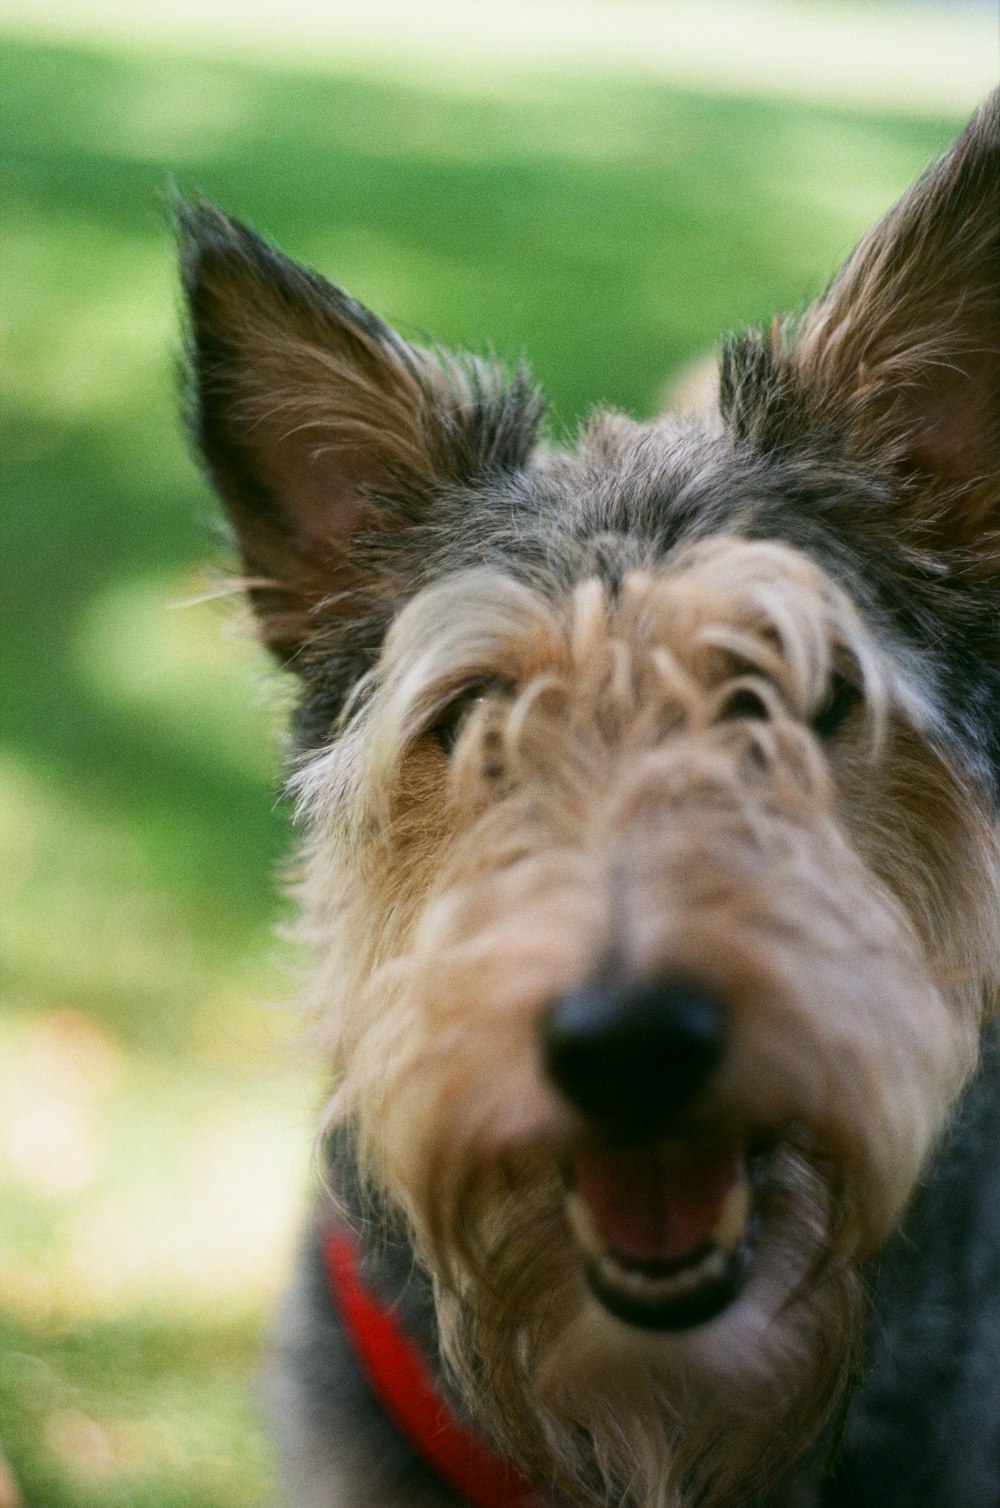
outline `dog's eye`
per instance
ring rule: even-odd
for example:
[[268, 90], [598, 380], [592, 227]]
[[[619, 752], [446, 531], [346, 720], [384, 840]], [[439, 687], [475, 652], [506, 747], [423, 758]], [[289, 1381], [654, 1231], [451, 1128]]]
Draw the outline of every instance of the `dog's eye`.
[[434, 739], [446, 755], [450, 755], [454, 749], [463, 725], [470, 713], [490, 696], [508, 689], [507, 685], [500, 677], [491, 677], [471, 683], [461, 689], [441, 708], [432, 724], [426, 730], [428, 736]]
[[835, 674], [831, 680], [826, 697], [811, 719], [811, 725], [814, 731], [820, 738], [825, 739], [832, 737], [846, 720], [849, 715], [862, 701], [862, 693], [858, 686], [841, 674]]
[[729, 695], [722, 707], [718, 717], [722, 721], [730, 721], [741, 719], [766, 720], [770, 715], [765, 699], [747, 685], [736, 689]]

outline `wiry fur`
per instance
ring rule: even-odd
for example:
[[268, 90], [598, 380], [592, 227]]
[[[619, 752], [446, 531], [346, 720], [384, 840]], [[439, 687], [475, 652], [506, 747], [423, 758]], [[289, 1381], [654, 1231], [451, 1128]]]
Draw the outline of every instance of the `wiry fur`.
[[[411, 347], [350, 299], [206, 205], [182, 211], [196, 436], [233, 519], [264, 639], [303, 680], [294, 789], [306, 835], [300, 888], [315, 970], [311, 1003], [337, 1078], [328, 1113], [366, 1207], [411, 1249], [434, 1286], [434, 1354], [457, 1405], [556, 1502], [596, 1508], [734, 1508], [771, 1494], [834, 1418], [861, 1351], [866, 1265], [897, 1229], [976, 1062], [983, 1025], [1000, 1004], [1000, 427], [1000, 99], [993, 98], [954, 150], [874, 230], [804, 320], [732, 342], [724, 352], [717, 408], [648, 424], [599, 415], [570, 455], [535, 449], [542, 405], [525, 377]], [[612, 1317], [587, 1289], [559, 1173], [595, 1132], [547, 1078], [539, 1053], [539, 1024], [559, 1001], [610, 968], [629, 978], [692, 977], [726, 1006], [725, 1058], [671, 1134], [766, 1146], [754, 1264], [744, 1291], [712, 1321], [668, 1334], [638, 1331]], [[357, 1488], [329, 1477], [329, 1508], [355, 1502]]]

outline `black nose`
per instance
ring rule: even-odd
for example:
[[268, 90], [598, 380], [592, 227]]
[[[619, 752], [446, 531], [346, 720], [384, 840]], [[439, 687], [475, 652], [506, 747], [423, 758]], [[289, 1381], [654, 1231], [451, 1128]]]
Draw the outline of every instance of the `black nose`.
[[691, 1102], [707, 1082], [722, 1056], [724, 1015], [720, 1001], [707, 989], [686, 981], [659, 978], [596, 983], [582, 987], [559, 1000], [542, 1022], [542, 1050], [547, 1075], [577, 1110], [626, 1134], [651, 1134]]

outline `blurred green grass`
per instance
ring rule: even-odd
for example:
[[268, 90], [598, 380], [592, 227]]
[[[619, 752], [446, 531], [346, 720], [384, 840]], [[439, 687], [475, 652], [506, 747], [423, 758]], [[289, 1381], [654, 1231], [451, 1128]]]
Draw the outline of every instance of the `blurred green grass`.
[[0, 1022], [0, 1435], [29, 1505], [248, 1508], [267, 1501], [266, 1458], [255, 1424], [251, 1380], [265, 1309], [288, 1251], [305, 1177], [316, 1082], [278, 1047], [293, 1028], [263, 1002], [292, 997], [294, 980], [269, 939], [288, 821], [277, 800], [276, 694], [257, 649], [225, 631], [229, 611], [211, 603], [178, 607], [204, 590], [201, 562], [214, 554], [211, 503], [185, 451], [175, 413], [176, 294], [163, 196], [169, 182], [216, 197], [415, 335], [530, 360], [550, 395], [557, 434], [599, 401], [648, 412], [667, 377], [723, 331], [805, 302], [867, 225], [952, 134], [947, 123], [691, 94], [630, 79], [564, 81], [523, 76], [481, 93], [178, 58], [7, 41], [3, 52], [5, 300], [8, 321], [4, 441], [3, 756], [0, 771], [4, 1007]]

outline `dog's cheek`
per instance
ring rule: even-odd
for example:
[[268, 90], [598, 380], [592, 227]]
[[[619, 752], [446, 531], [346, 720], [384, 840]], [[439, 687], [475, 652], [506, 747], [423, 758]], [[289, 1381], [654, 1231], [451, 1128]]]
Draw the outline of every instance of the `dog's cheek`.
[[454, 838], [455, 821], [452, 803], [449, 798], [447, 769], [440, 753], [426, 740], [406, 755], [400, 768], [391, 804], [391, 811], [380, 841], [368, 847], [368, 862], [374, 869], [393, 913], [409, 926], [441, 868], [443, 858]]
[[974, 787], [911, 729], [899, 726], [892, 729], [879, 761], [847, 751], [836, 773], [843, 824], [868, 867], [902, 904], [924, 948], [932, 975], [960, 1020], [973, 1034], [982, 1002], [979, 980], [995, 977], [1000, 969], [1000, 935], [993, 921], [1000, 906], [1000, 871], [997, 847]]

